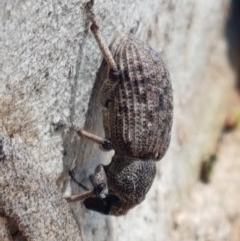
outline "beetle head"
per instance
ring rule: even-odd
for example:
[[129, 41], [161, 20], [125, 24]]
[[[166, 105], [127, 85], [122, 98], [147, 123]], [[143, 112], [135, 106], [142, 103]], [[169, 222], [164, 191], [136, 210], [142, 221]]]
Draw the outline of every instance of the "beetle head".
[[118, 216], [126, 213], [132, 208], [144, 200], [146, 194], [150, 188], [154, 179], [156, 172], [156, 166], [154, 161], [150, 160], [143, 160], [136, 158], [115, 155], [113, 158], [111, 163], [107, 166], [99, 165], [96, 169], [95, 173], [91, 178], [95, 189], [96, 197], [87, 198], [84, 202], [85, 206], [89, 209], [100, 212], [100, 213], [114, 215]]
[[108, 194], [108, 189], [106, 173], [104, 169], [103, 165], [98, 165], [95, 170], [94, 174], [90, 176], [90, 179], [94, 187], [94, 189], [96, 196], [97, 197], [101, 199], [105, 199]]

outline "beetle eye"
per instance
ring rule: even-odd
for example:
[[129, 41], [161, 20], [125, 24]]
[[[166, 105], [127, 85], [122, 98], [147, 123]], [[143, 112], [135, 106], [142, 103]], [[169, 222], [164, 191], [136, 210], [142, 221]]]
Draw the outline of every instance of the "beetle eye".
[[99, 184], [95, 187], [95, 191], [98, 195], [99, 194], [105, 189], [106, 189], [106, 184], [105, 183], [101, 183]]

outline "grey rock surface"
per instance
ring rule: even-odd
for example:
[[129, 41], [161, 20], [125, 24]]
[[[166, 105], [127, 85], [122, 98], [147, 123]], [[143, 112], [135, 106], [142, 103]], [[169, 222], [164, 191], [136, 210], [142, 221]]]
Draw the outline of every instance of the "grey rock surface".
[[[28, 149], [17, 135], [10, 139], [1, 123], [0, 125], [0, 150], [1, 154], [0, 161], [0, 211], [2, 224], [1, 227], [2, 231], [1, 236], [5, 238], [11, 234], [14, 240], [19, 233], [20, 235], [19, 240], [24, 240], [29, 241], [33, 240], [37, 241], [50, 240], [55, 241], [74, 240], [82, 240], [80, 231], [69, 207], [65, 199], [63, 199], [54, 182], [50, 183], [44, 171], [33, 158]], [[4, 217], [8, 222], [4, 223]], [[8, 233], [6, 229], [8, 227]]]
[[[168, 64], [174, 90], [174, 125], [171, 144], [168, 153], [158, 165], [158, 173], [153, 186], [144, 202], [122, 218], [108, 217], [86, 210], [79, 202], [72, 205], [72, 209], [83, 234], [85, 240], [168, 240], [172, 231], [175, 212], [178, 210], [197, 178], [201, 159], [209, 144], [216, 139], [223, 120], [224, 104], [227, 98], [227, 91], [232, 85], [233, 76], [227, 64], [223, 36], [223, 28], [229, 1], [223, 0], [193, 1], [195, 0], [173, 1], [156, 0], [146, 1], [103, 1], [97, 0], [94, 7], [106, 42], [110, 43], [116, 31], [135, 32], [136, 36], [145, 41], [157, 50], [162, 51]], [[108, 163], [111, 154], [103, 152], [95, 145], [79, 138], [72, 133], [65, 132], [61, 134], [53, 130], [51, 123], [61, 120], [68, 125], [72, 124], [103, 136], [102, 123], [97, 94], [90, 98], [92, 88], [102, 57], [95, 41], [89, 30], [89, 22], [83, 9], [83, 1], [42, 1], [24, 1], [2, 0], [0, 4], [1, 23], [0, 28], [0, 116], [9, 136], [18, 134], [31, 151], [34, 159], [52, 182], [57, 182], [60, 189], [65, 189], [68, 169], [75, 167], [82, 179], [86, 178], [99, 162]], [[73, 192], [77, 192], [77, 187], [72, 187]]]

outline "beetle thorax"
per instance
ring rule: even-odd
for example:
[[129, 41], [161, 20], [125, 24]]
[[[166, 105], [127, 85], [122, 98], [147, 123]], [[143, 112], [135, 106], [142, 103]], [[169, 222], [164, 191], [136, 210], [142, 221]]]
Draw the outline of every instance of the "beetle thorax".
[[114, 155], [112, 161], [109, 165], [105, 167], [109, 192], [111, 194], [118, 196], [124, 206], [128, 209], [133, 207], [144, 200], [146, 194], [150, 188], [153, 182], [156, 172], [156, 163], [151, 160], [143, 160], [126, 156], [120, 156]]

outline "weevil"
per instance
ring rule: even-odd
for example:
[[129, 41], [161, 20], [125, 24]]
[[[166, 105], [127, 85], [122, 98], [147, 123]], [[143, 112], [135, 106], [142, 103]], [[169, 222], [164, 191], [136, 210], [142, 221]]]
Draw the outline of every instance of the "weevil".
[[93, 185], [93, 190], [89, 190], [85, 192], [68, 197], [68, 201], [84, 200], [85, 206], [89, 209], [97, 211], [104, 214], [116, 215], [116, 216], [125, 214], [131, 209], [143, 201], [152, 184], [156, 174], [156, 162], [162, 158], [168, 149], [172, 125], [173, 111], [173, 99], [171, 82], [168, 70], [160, 54], [131, 34], [118, 33], [113, 40], [109, 47], [104, 42], [99, 29], [93, 10], [93, 0], [86, 4], [85, 8], [88, 16], [91, 22], [91, 30], [97, 42], [105, 60], [108, 66], [107, 71], [107, 77], [99, 91], [101, 91], [101, 104], [103, 108], [103, 123], [105, 134], [105, 139], [82, 130], [76, 130], [79, 135], [100, 144], [103, 149], [107, 150], [114, 149], [115, 152], [109, 165], [98, 165], [90, 179]]

